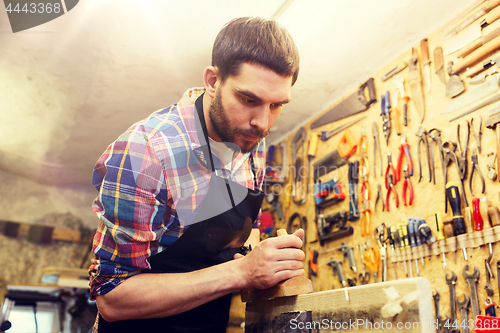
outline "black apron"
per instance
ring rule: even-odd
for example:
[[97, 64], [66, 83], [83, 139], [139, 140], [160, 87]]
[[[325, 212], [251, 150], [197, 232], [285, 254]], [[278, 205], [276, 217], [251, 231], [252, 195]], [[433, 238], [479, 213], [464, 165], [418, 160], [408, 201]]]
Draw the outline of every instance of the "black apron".
[[[166, 249], [150, 258], [151, 273], [172, 273], [189, 272], [202, 269], [232, 260], [234, 255], [238, 252], [250, 234], [253, 222], [257, 217], [265, 194], [258, 189], [252, 155], [250, 155], [250, 160], [254, 181], [255, 190], [249, 189], [234, 182], [229, 179], [221, 177], [216, 174], [210, 147], [203, 109], [203, 95], [197, 99], [195, 104], [208, 150], [212, 172], [207, 195], [203, 201], [194, 212], [201, 220], [189, 226], [182, 236]], [[229, 309], [232, 295], [228, 294], [220, 298], [183, 313], [169, 317], [149, 319], [127, 320], [115, 322], [106, 322], [99, 314], [99, 333], [149, 332], [225, 332], [229, 317]], [[214, 208], [222, 205], [230, 208], [214, 217]], [[235, 200], [235, 192], [247, 194], [240, 200]]]

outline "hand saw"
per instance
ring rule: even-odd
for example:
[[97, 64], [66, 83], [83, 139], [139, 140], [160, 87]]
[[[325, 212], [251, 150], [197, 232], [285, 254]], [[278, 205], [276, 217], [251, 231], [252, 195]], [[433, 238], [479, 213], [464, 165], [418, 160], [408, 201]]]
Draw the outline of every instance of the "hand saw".
[[[311, 125], [311, 129], [313, 129], [358, 113], [367, 110], [372, 103], [376, 102], [376, 94], [374, 84], [374, 79], [371, 78], [360, 86], [356, 92], [342, 101], [342, 102], [335, 106], [330, 110], [319, 118], [314, 121]], [[369, 99], [367, 100], [364, 90], [368, 90], [368, 95]]]

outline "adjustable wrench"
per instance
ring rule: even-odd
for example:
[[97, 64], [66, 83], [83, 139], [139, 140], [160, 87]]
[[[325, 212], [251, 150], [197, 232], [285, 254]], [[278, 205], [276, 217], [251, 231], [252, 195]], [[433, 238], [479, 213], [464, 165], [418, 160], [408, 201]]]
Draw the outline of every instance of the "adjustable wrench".
[[475, 322], [477, 316], [480, 315], [479, 303], [477, 291], [477, 282], [479, 278], [479, 271], [477, 267], [478, 266], [474, 266], [474, 273], [470, 274], [468, 271], [469, 266], [465, 265], [463, 272], [463, 276], [468, 284], [470, 299], [472, 311], [472, 318]]
[[462, 301], [461, 302], [459, 298], [457, 298], [457, 304], [460, 311], [461, 321], [462, 324], [458, 326], [464, 327], [463, 328], [463, 333], [469, 333], [468, 311], [468, 309], [470, 301], [468, 295], [464, 293], [463, 296], [464, 296], [464, 300]]
[[[451, 321], [450, 326], [453, 327], [456, 323], [456, 302], [455, 287], [457, 279], [457, 276], [455, 272], [451, 271], [451, 277], [448, 276], [448, 273], [446, 273], [446, 283], [448, 284], [449, 288], [450, 303], [451, 317]], [[458, 332], [458, 330], [453, 328], [452, 327], [451, 332]]]

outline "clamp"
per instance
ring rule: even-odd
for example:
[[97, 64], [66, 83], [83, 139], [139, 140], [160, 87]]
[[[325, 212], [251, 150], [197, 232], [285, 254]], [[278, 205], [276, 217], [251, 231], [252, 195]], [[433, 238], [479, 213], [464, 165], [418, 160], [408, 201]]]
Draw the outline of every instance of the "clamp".
[[382, 189], [380, 184], [377, 184], [377, 196], [375, 201], [374, 210], [376, 213], [376, 207], [378, 203], [379, 199], [382, 203], [382, 211], [385, 211], [385, 204], [382, 193]]
[[474, 148], [471, 158], [471, 173], [469, 183], [471, 194], [473, 196], [474, 196], [472, 186], [472, 182], [475, 169], [479, 175], [481, 179], [482, 185], [482, 191], [481, 193], [483, 194], [485, 190], [485, 183], [484, 178], [478, 166], [478, 159], [477, 150], [478, 149]]
[[[414, 193], [412, 184], [409, 176], [407, 167], [404, 168], [404, 173], [405, 179], [403, 185], [403, 192], [402, 196], [403, 200], [403, 204], [406, 206], [407, 204], [410, 206], [412, 205], [413, 197]], [[408, 189], [409, 195], [409, 199], [408, 204], [406, 198], [406, 193]]]
[[407, 144], [406, 135], [402, 135], [400, 142], [401, 144], [399, 148], [398, 162], [397, 166], [396, 183], [401, 180], [401, 171], [403, 155], [406, 157], [408, 170], [410, 176], [413, 176], [413, 164], [410, 152], [410, 148], [408, 142]]

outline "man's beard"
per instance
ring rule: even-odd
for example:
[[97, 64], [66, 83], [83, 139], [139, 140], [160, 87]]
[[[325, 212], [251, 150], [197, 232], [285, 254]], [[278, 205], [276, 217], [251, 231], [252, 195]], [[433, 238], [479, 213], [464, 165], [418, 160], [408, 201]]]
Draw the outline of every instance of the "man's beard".
[[231, 149], [235, 149], [237, 144], [241, 150], [242, 153], [247, 153], [253, 150], [258, 145], [259, 141], [255, 142], [250, 142], [240, 138], [243, 143], [239, 146], [236, 142], [236, 137], [238, 134], [258, 137], [262, 139], [268, 135], [268, 131], [262, 131], [255, 129], [243, 130], [237, 127], [231, 129], [229, 120], [227, 116], [227, 112], [224, 108], [221, 101], [221, 93], [219, 89], [215, 94], [214, 98], [210, 106], [209, 113], [209, 117], [213, 128], [218, 137]]

